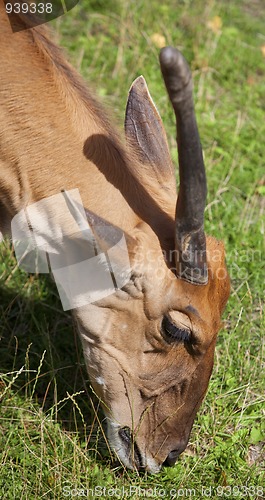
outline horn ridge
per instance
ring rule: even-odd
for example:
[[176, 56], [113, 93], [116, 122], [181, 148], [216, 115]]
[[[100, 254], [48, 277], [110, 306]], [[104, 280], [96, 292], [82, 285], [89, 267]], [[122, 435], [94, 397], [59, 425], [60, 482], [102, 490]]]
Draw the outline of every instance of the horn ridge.
[[180, 184], [176, 208], [175, 225], [176, 270], [179, 277], [195, 284], [206, 284], [208, 280], [206, 257], [206, 240], [204, 230], [204, 213], [207, 191], [206, 177], [201, 144], [195, 114], [192, 91], [193, 86], [191, 73], [188, 63], [179, 51], [171, 47], [164, 47], [160, 53], [160, 62], [161, 70], [170, 100], [176, 117], [178, 154], [179, 162], [179, 174]]

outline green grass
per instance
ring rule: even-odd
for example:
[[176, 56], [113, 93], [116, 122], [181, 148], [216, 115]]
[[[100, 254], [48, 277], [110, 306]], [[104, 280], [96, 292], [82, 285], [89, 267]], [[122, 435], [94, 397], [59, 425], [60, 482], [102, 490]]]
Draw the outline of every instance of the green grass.
[[122, 126], [127, 93], [132, 80], [140, 74], [144, 75], [165, 124], [173, 158], [177, 161], [174, 121], [159, 71], [158, 54], [154, 33], [163, 36], [166, 43], [179, 47], [190, 63], [193, 72], [196, 108], [208, 176], [208, 203], [206, 213], [206, 232], [224, 240], [227, 251], [227, 260], [232, 280], [232, 292], [224, 317], [224, 327], [218, 338], [214, 370], [208, 393], [194, 425], [188, 449], [173, 468], [165, 469], [157, 476], [146, 476], [123, 470], [121, 464], [113, 467], [101, 423], [102, 417], [96, 397], [90, 389], [78, 338], [73, 333], [70, 316], [63, 312], [54, 286], [47, 278], [30, 276], [18, 269], [8, 243], [1, 244], [0, 285], [0, 362], [1, 368], [0, 389], [3, 394], [0, 421], [0, 497], [4, 499], [62, 499], [73, 488], [90, 489], [86, 496], [93, 499], [92, 490], [95, 486], [110, 488], [109, 492], [102, 490], [102, 496], [122, 498], [122, 486], [130, 499], [144, 498], [148, 494], [135, 489], [141, 488], [157, 496], [165, 491], [164, 498], [189, 496], [203, 498], [202, 488], [208, 487], [212, 498], [264, 498], [261, 488], [264, 483], [264, 403], [264, 314], [262, 309], [264, 297], [264, 212], [265, 62], [265, 6], [262, 0], [234, 0], [218, 2], [213, 0], [151, 1], [84, 0], [67, 15], [53, 22], [56, 36], [61, 45], [66, 47], [72, 62], [92, 85], [111, 111], [114, 121]]

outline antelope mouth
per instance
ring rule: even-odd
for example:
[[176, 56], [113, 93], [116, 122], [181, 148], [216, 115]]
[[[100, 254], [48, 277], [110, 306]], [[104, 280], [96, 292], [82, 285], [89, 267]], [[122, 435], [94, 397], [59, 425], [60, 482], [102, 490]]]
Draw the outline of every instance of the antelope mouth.
[[130, 461], [136, 469], [140, 471], [145, 469], [145, 467], [143, 463], [143, 459], [139, 448], [137, 444], [133, 438], [131, 431], [129, 427], [124, 427], [119, 429], [118, 434], [122, 443], [123, 443], [124, 449]]
[[146, 471], [154, 474], [160, 471], [162, 464], [160, 464], [150, 455], [140, 449], [134, 438], [133, 433], [128, 426], [122, 427], [116, 424], [112, 421], [108, 419], [108, 439], [111, 447], [117, 456], [120, 462], [130, 469], [135, 471], [142, 472]]

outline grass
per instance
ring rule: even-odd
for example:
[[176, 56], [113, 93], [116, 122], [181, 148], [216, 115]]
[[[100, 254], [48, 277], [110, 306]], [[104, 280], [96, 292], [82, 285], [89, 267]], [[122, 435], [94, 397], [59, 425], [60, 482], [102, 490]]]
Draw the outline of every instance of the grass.
[[160, 75], [157, 57], [160, 43], [172, 44], [181, 49], [191, 65], [194, 77], [196, 108], [208, 175], [208, 203], [206, 213], [206, 228], [208, 233], [224, 240], [227, 251], [227, 261], [232, 280], [232, 292], [224, 317], [224, 327], [218, 338], [214, 370], [207, 396], [194, 425], [188, 449], [173, 468], [165, 469], [157, 476], [140, 476], [112, 464], [106, 442], [97, 400], [90, 388], [78, 340], [73, 333], [70, 316], [62, 311], [54, 286], [46, 277], [29, 276], [18, 269], [9, 244], [1, 243], [0, 284], [0, 358], [1, 370], [0, 387], [2, 394], [0, 425], [0, 497], [4, 499], [59, 499], [72, 496], [99, 496], [136, 499], [151, 496], [159, 498], [197, 497], [262, 499], [264, 480], [264, 350], [263, 333], [265, 329], [263, 308], [264, 282], [264, 144], [265, 9], [262, 1], [235, 0], [219, 2], [213, 0], [151, 1], [84, 0], [68, 14], [51, 23], [60, 44], [66, 47], [73, 63], [92, 85], [111, 111], [115, 121], [122, 126], [127, 93], [132, 80], [140, 74], [144, 75], [164, 121], [173, 157], [177, 162], [174, 121]]

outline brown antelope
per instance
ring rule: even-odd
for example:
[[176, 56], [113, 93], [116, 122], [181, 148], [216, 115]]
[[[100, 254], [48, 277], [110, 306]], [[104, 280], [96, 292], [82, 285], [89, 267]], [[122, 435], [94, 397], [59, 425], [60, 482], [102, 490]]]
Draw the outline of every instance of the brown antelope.
[[[229, 295], [229, 279], [225, 268], [223, 244], [204, 233], [204, 213], [206, 193], [206, 180], [202, 153], [193, 105], [191, 73], [183, 56], [170, 46], [161, 50], [160, 63], [167, 90], [176, 116], [180, 185], [177, 199], [174, 173], [163, 124], [142, 76], [135, 80], [129, 92], [125, 122], [126, 144], [106, 116], [105, 112], [86, 88], [78, 74], [66, 61], [60, 50], [49, 38], [43, 26], [12, 33], [4, 7], [1, 1], [0, 59], [1, 63], [0, 90], [0, 231], [10, 233], [11, 219], [27, 206], [66, 190], [78, 188], [85, 208], [103, 226], [125, 234], [130, 261], [130, 276], [127, 284], [103, 299], [73, 310], [73, 314], [81, 339], [91, 383], [102, 402], [108, 425], [108, 436], [111, 446], [123, 463], [130, 468], [158, 472], [163, 464], [172, 465], [187, 445], [194, 418], [206, 392], [213, 365], [216, 338], [221, 322], [220, 318]], [[100, 237], [102, 245], [106, 244], [103, 231]], [[24, 23], [29, 22], [17, 16], [17, 22]]]

